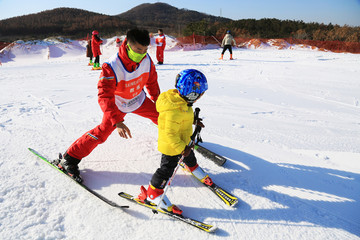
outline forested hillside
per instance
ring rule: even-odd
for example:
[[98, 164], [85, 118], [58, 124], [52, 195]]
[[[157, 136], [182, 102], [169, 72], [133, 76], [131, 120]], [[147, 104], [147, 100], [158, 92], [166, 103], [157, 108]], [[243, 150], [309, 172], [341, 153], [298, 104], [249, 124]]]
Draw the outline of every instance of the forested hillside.
[[59, 8], [51, 10], [45, 11], [39, 13], [11, 18], [0, 21], [0, 41], [13, 41], [17, 39], [36, 39], [59, 35], [72, 38], [84, 38], [95, 29], [99, 29], [102, 35], [124, 34], [128, 29], [135, 26], [130, 21], [124, 20], [119, 17], [106, 15], [73, 8]]
[[252, 19], [244, 19], [235, 21], [232, 20], [225, 23], [220, 24], [217, 22], [212, 23], [204, 20], [187, 25], [183, 32], [185, 36], [190, 35], [193, 33], [200, 35], [215, 36], [223, 35], [227, 30], [231, 30], [233, 35], [237, 37], [248, 38], [291, 38], [307, 40], [328, 41], [337, 41], [360, 42], [360, 27], [341, 26], [330, 24], [327, 25], [313, 22], [314, 23], [306, 23], [301, 21], [270, 19], [262, 19], [258, 20]]
[[10, 42], [19, 39], [23, 40], [44, 38], [52, 36], [61, 36], [75, 39], [84, 38], [95, 29], [100, 31], [101, 36], [106, 37], [125, 34], [128, 29], [135, 27], [140, 27], [145, 28], [150, 32], [156, 32], [158, 28], [163, 28], [165, 34], [177, 37], [188, 36], [194, 34], [205, 36], [223, 36], [227, 30], [231, 30], [234, 37], [249, 38], [290, 38], [306, 40], [360, 42], [360, 26], [354, 27], [329, 24], [315, 23], [306, 23], [302, 21], [271, 19], [249, 19], [233, 20], [214, 16], [186, 9], [180, 9], [164, 3], [155, 3], [153, 4], [142, 4], [126, 12], [113, 16], [106, 15], [79, 9], [67, 8], [59, 8], [28, 15], [11, 18], [0, 21], [0, 41]]
[[179, 9], [168, 4], [162, 3], [156, 3], [152, 4], [146, 3], [148, 4], [142, 4], [123, 13], [118, 15], [120, 17], [134, 22], [140, 26], [148, 28], [150, 31], [154, 31], [158, 29], [158, 28], [162, 28], [167, 34], [177, 36], [183, 36], [184, 30], [188, 25], [192, 23], [201, 21], [205, 21], [211, 24], [217, 23], [222, 24], [231, 21], [231, 19], [219, 17], [214, 16], [199, 12], [186, 9]]

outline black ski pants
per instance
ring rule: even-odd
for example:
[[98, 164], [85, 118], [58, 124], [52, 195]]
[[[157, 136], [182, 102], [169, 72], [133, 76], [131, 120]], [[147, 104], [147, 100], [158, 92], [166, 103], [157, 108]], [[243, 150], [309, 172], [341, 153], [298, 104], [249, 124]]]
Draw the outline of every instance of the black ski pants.
[[[159, 189], [163, 189], [166, 185], [167, 181], [169, 180], [173, 173], [181, 157], [181, 155], [171, 156], [167, 156], [169, 155], [162, 154], [160, 168], [158, 168], [152, 177], [151, 182], [150, 182], [152, 186]], [[183, 159], [183, 162], [189, 167], [194, 167], [197, 163], [197, 161], [193, 151], [191, 151], [189, 155]]]
[[223, 50], [221, 54], [223, 55], [228, 48], [229, 51], [231, 55], [232, 53], [232, 46], [230, 45], [224, 45]]

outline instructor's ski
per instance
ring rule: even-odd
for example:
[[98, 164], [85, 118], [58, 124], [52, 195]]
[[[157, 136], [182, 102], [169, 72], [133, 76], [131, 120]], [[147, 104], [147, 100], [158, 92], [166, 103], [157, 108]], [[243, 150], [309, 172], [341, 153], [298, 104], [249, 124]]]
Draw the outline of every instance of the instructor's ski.
[[121, 206], [104, 197], [104, 196], [94, 191], [88, 187], [84, 184], [75, 180], [71, 176], [67, 174], [50, 160], [49, 160], [45, 157], [32, 148], [28, 148], [28, 150], [34, 154], [42, 160], [47, 163], [54, 168], [63, 174], [69, 177], [69, 179], [70, 179], [79, 185], [90, 193], [103, 201], [113, 207], [118, 208], [127, 208], [130, 206]]
[[146, 203], [142, 202], [137, 198], [129, 194], [122, 192], [121, 191], [118, 195], [123, 198], [127, 199], [132, 202], [149, 208], [155, 210], [157, 209], [157, 212], [167, 215], [177, 220], [179, 220], [198, 228], [206, 232], [214, 232], [217, 228], [216, 226], [202, 222], [196, 220], [185, 216], [172, 213], [157, 207], [156, 205], [150, 203]]

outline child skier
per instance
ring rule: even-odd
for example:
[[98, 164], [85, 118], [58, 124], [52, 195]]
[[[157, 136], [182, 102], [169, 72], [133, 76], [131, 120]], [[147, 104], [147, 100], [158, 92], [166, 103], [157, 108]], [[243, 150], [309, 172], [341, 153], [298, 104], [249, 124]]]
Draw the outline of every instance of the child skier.
[[[208, 88], [206, 77], [200, 71], [192, 69], [182, 70], [177, 76], [175, 85], [176, 89], [172, 89], [165, 92], [160, 95], [156, 103], [156, 108], [159, 113], [158, 124], [158, 149], [162, 154], [160, 168], [157, 169], [153, 176], [147, 189], [141, 185], [141, 192], [138, 197], [143, 202], [148, 201], [167, 211], [179, 214], [183, 213], [178, 207], [172, 204], [166, 196], [163, 196], [163, 201], [160, 202], [167, 182], [172, 175], [178, 163], [180, 157], [184, 156], [183, 161], [190, 172], [202, 182], [208, 185], [212, 185], [212, 180], [197, 163], [193, 150], [193, 146], [188, 146], [191, 140], [192, 130], [192, 126], [194, 122], [194, 113], [191, 105], [200, 98]], [[200, 120], [197, 124], [204, 127]]]
[[104, 43], [103, 42], [98, 35], [99, 33], [98, 31], [94, 30], [92, 33], [92, 37], [91, 42], [92, 40], [92, 46], [91, 44], [92, 49], [93, 57], [95, 57], [94, 66], [93, 65], [93, 70], [101, 70], [100, 63], [100, 57], [101, 53], [100, 48], [100, 44]]
[[[158, 114], [155, 103], [160, 93], [155, 66], [147, 52], [148, 45], [150, 44], [149, 33], [145, 30], [133, 29], [127, 32], [127, 36], [118, 50], [118, 52], [103, 65], [98, 84], [98, 102], [103, 112], [104, 112], [101, 124], [87, 132], [73, 143], [67, 150], [62, 159], [58, 159], [58, 166], [63, 169], [72, 177], [81, 183], [80, 172], [78, 166], [82, 158], [88, 155], [100, 144], [106, 141], [109, 135], [116, 129], [120, 136], [127, 139], [132, 137], [129, 129], [124, 123], [124, 118], [127, 113], [134, 113], [140, 116], [150, 119], [153, 123], [157, 124]], [[147, 98], [144, 88], [145, 86], [150, 96]]]

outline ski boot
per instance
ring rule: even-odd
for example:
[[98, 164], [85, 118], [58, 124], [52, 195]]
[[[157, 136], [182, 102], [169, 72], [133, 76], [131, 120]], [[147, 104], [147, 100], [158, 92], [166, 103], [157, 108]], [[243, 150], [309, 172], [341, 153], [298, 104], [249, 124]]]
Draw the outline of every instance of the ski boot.
[[201, 167], [197, 164], [193, 167], [188, 167], [186, 164], [182, 163], [181, 166], [182, 166], [184, 170], [189, 172], [196, 178], [201, 182], [208, 186], [212, 186], [213, 184], [213, 182], [211, 178], [205, 173]]
[[59, 159], [54, 160], [53, 163], [55, 165], [61, 170], [72, 178], [76, 181], [80, 183], [82, 182], [82, 178], [80, 176], [80, 172], [78, 166], [80, 160], [77, 159], [72, 157], [66, 153], [64, 155], [60, 154], [59, 155]]
[[138, 197], [142, 202], [147, 203], [158, 206], [161, 209], [168, 212], [171, 212], [175, 214], [180, 215], [182, 214], [182, 210], [175, 205], [171, 204], [171, 203], [165, 194], [161, 202], [160, 201], [164, 192], [164, 189], [160, 189], [156, 188], [150, 184], [147, 190], [146, 190], [144, 186], [141, 186], [141, 192]]
[[94, 63], [94, 65], [92, 69], [93, 70], [101, 70], [102, 68], [100, 65], [100, 63]]

